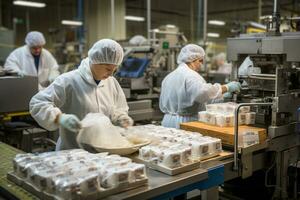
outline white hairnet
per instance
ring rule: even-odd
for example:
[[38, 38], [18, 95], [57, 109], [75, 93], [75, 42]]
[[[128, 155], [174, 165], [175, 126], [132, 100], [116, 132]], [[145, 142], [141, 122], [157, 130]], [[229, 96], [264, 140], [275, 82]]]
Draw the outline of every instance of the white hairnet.
[[27, 45], [31, 47], [36, 46], [42, 46], [46, 44], [45, 38], [44, 37], [42, 33], [37, 31], [32, 31], [30, 32], [26, 35], [25, 42]]
[[205, 52], [203, 48], [197, 45], [193, 44], [189, 44], [185, 46], [181, 49], [181, 50], [178, 56], [177, 61], [178, 64], [185, 63], [189, 63], [197, 59], [203, 59], [205, 55]]
[[134, 45], [135, 45], [139, 46], [144, 44], [148, 41], [147, 40], [144, 36], [140, 35], [135, 35], [137, 36], [133, 36], [129, 41], [129, 44]]
[[113, 40], [109, 39], [102, 39], [95, 43], [92, 47], [88, 52], [88, 56], [91, 63], [94, 64], [107, 64], [120, 65], [123, 59], [123, 49], [120, 44]]

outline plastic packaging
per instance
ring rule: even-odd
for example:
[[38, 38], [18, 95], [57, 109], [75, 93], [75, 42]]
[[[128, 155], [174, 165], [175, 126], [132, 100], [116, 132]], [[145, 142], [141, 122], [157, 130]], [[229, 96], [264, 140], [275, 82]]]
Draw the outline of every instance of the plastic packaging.
[[25, 180], [39, 190], [44, 191], [55, 196], [56, 198], [67, 199], [84, 199], [93, 194], [112, 188], [118, 187], [120, 183], [133, 183], [147, 178], [145, 171], [145, 165], [133, 163], [129, 158], [122, 157], [118, 155], [108, 155], [107, 153], [93, 154], [87, 152], [83, 150], [68, 150], [66, 151], [50, 152], [36, 155], [32, 154], [17, 155], [13, 160], [14, 166], [14, 170], [17, 176]]
[[247, 125], [251, 125], [255, 124], [256, 113], [254, 112], [248, 112], [250, 113], [246, 113], [246, 117], [245, 124]]

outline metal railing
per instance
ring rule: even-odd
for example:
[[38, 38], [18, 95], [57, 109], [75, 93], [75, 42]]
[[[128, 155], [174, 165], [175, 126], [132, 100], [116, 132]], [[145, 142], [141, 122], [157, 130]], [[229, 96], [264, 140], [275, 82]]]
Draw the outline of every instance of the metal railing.
[[271, 106], [274, 104], [272, 103], [241, 103], [240, 105], [239, 103], [235, 110], [235, 115], [234, 132], [234, 163], [233, 170], [237, 171], [238, 169], [238, 116], [240, 108], [246, 106]]

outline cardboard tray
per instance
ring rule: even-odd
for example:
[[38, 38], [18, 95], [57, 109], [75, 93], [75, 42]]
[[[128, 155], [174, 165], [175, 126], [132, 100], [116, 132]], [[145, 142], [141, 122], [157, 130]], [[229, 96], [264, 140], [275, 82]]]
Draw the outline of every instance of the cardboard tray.
[[[118, 186], [119, 187], [104, 190], [93, 193], [86, 196], [79, 196], [75, 199], [84, 199], [95, 200], [97, 199], [106, 197], [114, 194], [139, 187], [148, 183], [148, 179], [146, 178], [133, 183], [123, 183]], [[13, 172], [9, 172], [7, 175], [7, 179], [12, 182], [23, 188], [29, 192], [33, 194], [39, 198], [45, 200], [53, 200], [62, 199], [56, 195], [50, 194], [40, 190], [31, 184], [19, 177]]]
[[146, 161], [142, 159], [137, 155], [134, 155], [131, 159], [136, 162], [144, 164], [148, 167], [154, 170], [159, 171], [168, 175], [172, 175], [171, 176], [183, 173], [189, 171], [191, 171], [200, 167], [202, 161], [205, 160], [216, 157], [218, 157], [220, 153], [216, 153], [214, 154], [208, 155], [204, 157], [200, 160], [198, 161], [194, 161], [186, 165], [175, 168], [170, 168], [160, 165], [158, 165], [152, 162]]
[[[219, 138], [221, 139], [223, 144], [231, 146], [235, 145], [234, 144], [234, 127], [220, 127], [203, 123], [201, 122], [189, 122], [185, 123], [181, 123], [180, 126], [181, 129], [194, 132], [198, 132], [204, 135]], [[259, 142], [262, 143], [267, 139], [267, 130], [263, 128], [254, 127], [250, 126], [239, 126], [239, 133], [240, 133], [246, 130], [257, 131], [259, 136]]]

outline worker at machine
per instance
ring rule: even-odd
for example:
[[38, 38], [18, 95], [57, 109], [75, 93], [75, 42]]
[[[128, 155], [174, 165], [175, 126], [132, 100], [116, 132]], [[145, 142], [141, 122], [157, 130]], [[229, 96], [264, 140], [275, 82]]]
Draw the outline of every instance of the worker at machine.
[[227, 74], [231, 74], [232, 69], [232, 65], [226, 62], [226, 57], [225, 53], [218, 53], [220, 54], [216, 55], [215, 60], [217, 67], [217, 71], [218, 73]]
[[10, 54], [6, 60], [4, 67], [6, 71], [16, 73], [21, 76], [27, 75], [32, 76], [37, 76], [39, 84], [39, 90], [43, 89], [49, 85], [59, 74], [58, 67], [59, 67], [55, 59], [49, 51], [43, 48], [46, 42], [43, 34], [37, 31], [33, 31], [28, 33], [25, 39], [25, 45], [16, 49], [12, 52]]
[[193, 121], [197, 121], [197, 115], [199, 111], [205, 110], [205, 104], [213, 102], [213, 101], [222, 99], [224, 95], [229, 96], [235, 92], [239, 92], [241, 87], [240, 83], [236, 82], [231, 82], [225, 85], [207, 83], [202, 76], [198, 73], [203, 63], [205, 55], [205, 52], [203, 48], [194, 44], [189, 44], [182, 48], [178, 56], [177, 61], [179, 65], [176, 70], [175, 70], [165, 77], [162, 83], [160, 101], [159, 105], [161, 111], [165, 114], [162, 122], [162, 126], [169, 127], [179, 128], [179, 124], [183, 122]]
[[88, 52], [88, 57], [82, 60], [80, 65], [77, 69], [61, 75], [48, 87], [37, 94], [30, 100], [30, 112], [34, 119], [43, 127], [49, 130], [55, 130], [60, 128], [60, 136], [57, 143], [56, 149], [59, 150], [77, 148], [79, 147], [76, 141], [76, 134], [81, 127], [80, 120], [84, 118], [88, 113], [101, 113], [110, 118], [113, 124], [123, 127], [127, 127], [132, 125], [133, 121], [128, 115], [128, 107], [124, 93], [118, 82], [112, 75], [117, 68], [121, 64], [123, 57], [123, 48], [116, 42], [109, 39], [102, 39], [95, 43]]

